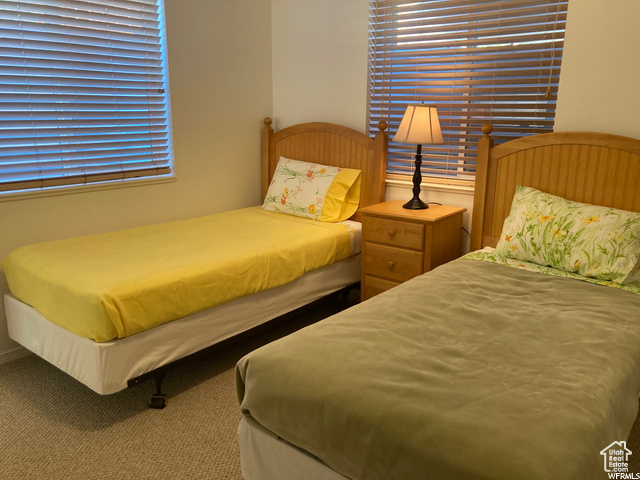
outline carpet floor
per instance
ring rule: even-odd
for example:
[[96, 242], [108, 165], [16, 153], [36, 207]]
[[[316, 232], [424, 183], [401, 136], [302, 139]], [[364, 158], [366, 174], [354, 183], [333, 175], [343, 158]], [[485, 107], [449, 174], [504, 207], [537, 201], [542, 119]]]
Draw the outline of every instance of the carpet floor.
[[[314, 308], [291, 316], [270, 328], [211, 353], [186, 360], [168, 373], [163, 389], [168, 396], [168, 404], [164, 410], [147, 409], [148, 401], [155, 388], [152, 381], [109, 396], [98, 395], [38, 357], [31, 355], [0, 366], [0, 478], [9, 480], [174, 479], [242, 479], [236, 433], [240, 416], [235, 390], [234, 366], [239, 358], [262, 345], [339, 311], [341, 304], [333, 299], [316, 304]], [[640, 472], [640, 425], [637, 419], [627, 445], [632, 451], [630, 472]]]
[[150, 396], [155, 392], [155, 382], [149, 381], [112, 395], [100, 396], [37, 356], [31, 355], [0, 365], [0, 480], [62, 480], [225, 479], [242, 480], [236, 432], [241, 415], [235, 390], [234, 366], [241, 357], [260, 346], [339, 311], [342, 305], [335, 297], [315, 304], [313, 308], [287, 317], [277, 324], [219, 350], [182, 361], [168, 373], [162, 388], [168, 397], [167, 407], [161, 411], [148, 408]]

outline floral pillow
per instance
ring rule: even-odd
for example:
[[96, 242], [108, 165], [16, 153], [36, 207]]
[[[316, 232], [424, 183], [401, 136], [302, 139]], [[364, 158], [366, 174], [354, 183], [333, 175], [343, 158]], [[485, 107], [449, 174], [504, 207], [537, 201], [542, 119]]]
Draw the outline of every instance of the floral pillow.
[[356, 212], [359, 203], [361, 175], [361, 170], [341, 168], [299, 161], [281, 157], [275, 171], [263, 204], [264, 209], [327, 222], [336, 222], [346, 220]]
[[640, 257], [635, 267], [631, 272], [625, 279], [625, 283], [640, 282]]
[[517, 186], [510, 213], [505, 220], [496, 251], [498, 255], [523, 261], [527, 261], [592, 278], [611, 281], [618, 284], [632, 282], [637, 274], [637, 267], [640, 260], [640, 214], [601, 206], [590, 205], [571, 201], [529, 187]]

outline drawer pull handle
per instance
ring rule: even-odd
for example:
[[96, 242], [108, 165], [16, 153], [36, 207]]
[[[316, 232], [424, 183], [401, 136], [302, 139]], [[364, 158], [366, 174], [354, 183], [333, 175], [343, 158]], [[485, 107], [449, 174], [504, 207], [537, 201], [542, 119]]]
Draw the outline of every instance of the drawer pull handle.
[[389, 238], [392, 239], [393, 239], [396, 233], [395, 230], [390, 230], [388, 233]]
[[394, 261], [388, 261], [388, 268], [391, 270], [393, 270], [395, 266], [395, 265]]

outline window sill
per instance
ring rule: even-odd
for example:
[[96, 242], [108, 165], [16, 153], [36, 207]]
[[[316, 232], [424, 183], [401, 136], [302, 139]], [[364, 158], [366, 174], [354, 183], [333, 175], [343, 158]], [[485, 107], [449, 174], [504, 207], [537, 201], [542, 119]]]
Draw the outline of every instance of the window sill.
[[[445, 179], [441, 182], [433, 181], [429, 181], [432, 179], [423, 179], [421, 185], [421, 189], [428, 191], [440, 191], [450, 193], [454, 193], [466, 195], [474, 195], [474, 187], [472, 182], [459, 182], [462, 184], [456, 184], [448, 183]], [[404, 178], [400, 175], [388, 175], [386, 179], [386, 185], [400, 188], [413, 189], [413, 184], [410, 177]]]
[[176, 182], [178, 178], [173, 174], [163, 176], [148, 178], [134, 178], [123, 180], [118, 180], [92, 183], [83, 185], [54, 187], [43, 189], [28, 190], [16, 192], [0, 193], [0, 203], [14, 201], [38, 198], [73, 194], [132, 187]]

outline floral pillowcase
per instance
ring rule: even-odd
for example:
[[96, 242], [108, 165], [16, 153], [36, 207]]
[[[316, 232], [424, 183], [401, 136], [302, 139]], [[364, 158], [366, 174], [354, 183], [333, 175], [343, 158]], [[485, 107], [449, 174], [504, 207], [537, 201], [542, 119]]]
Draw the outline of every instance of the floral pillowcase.
[[328, 222], [336, 222], [345, 220], [352, 216], [357, 210], [360, 196], [360, 182], [361, 174], [360, 170], [341, 168], [299, 161], [281, 157], [275, 171], [263, 204], [263, 209]]
[[640, 260], [640, 214], [601, 206], [590, 205], [571, 201], [529, 187], [517, 186], [510, 213], [505, 220], [500, 238], [495, 253], [503, 257], [526, 261], [593, 278], [610, 281], [617, 284], [636, 282], [640, 279], [638, 267]]
[[632, 271], [626, 278], [625, 283], [636, 282], [640, 283], [640, 258], [639, 258], [635, 268]]

